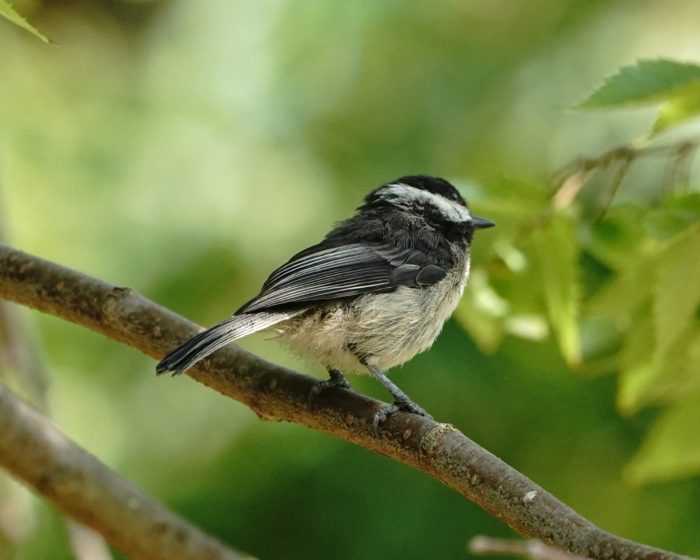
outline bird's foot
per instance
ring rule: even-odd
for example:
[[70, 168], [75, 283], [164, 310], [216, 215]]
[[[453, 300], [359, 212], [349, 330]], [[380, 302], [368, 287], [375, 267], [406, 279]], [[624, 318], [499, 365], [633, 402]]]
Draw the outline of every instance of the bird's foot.
[[347, 389], [350, 389], [350, 384], [339, 370], [332, 369], [328, 369], [330, 377], [329, 379], [316, 382], [310, 391], [307, 400], [310, 407], [313, 407], [313, 403], [316, 397], [323, 392], [328, 389], [336, 387]]
[[373, 427], [375, 436], [380, 437], [381, 433], [380, 427], [389, 417], [396, 413], [401, 411], [408, 412], [422, 416], [432, 420], [432, 416], [419, 406], [410, 400], [397, 400], [391, 405], [385, 405], [375, 412], [373, 419]]

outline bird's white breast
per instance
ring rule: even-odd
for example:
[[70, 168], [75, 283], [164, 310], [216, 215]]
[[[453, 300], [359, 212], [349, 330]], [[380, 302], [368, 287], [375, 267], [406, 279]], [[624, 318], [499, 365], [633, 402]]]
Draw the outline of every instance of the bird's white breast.
[[366, 294], [347, 304], [337, 304], [324, 310], [310, 311], [275, 326], [272, 331], [282, 340], [304, 354], [313, 357], [325, 365], [347, 372], [365, 372], [365, 368], [359, 363], [357, 356], [365, 356], [368, 362], [384, 370], [404, 363], [431, 346], [459, 302], [469, 274], [469, 255], [460, 255], [462, 263], [457, 272], [451, 272], [443, 279], [430, 287], [422, 289], [402, 286], [392, 292], [381, 294]]

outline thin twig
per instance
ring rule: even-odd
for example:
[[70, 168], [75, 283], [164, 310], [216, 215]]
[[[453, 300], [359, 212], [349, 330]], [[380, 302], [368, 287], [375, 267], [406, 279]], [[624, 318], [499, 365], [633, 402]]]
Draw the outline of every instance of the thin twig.
[[[552, 183], [556, 186], [552, 198], [555, 206], [562, 207], [562, 200], [571, 203], [592, 176], [599, 171], [616, 164], [620, 165], [611, 185], [611, 192], [608, 197], [608, 204], [612, 201], [619, 186], [632, 164], [638, 159], [653, 156], [670, 156], [675, 159], [680, 158], [690, 158], [700, 143], [700, 138], [691, 138], [673, 143], [652, 145], [644, 144], [627, 144], [609, 149], [596, 156], [584, 158], [578, 158], [566, 164], [552, 175]], [[576, 177], [576, 190], [571, 197], [571, 180]]]
[[[374, 435], [372, 418], [382, 403], [345, 389], [334, 389], [322, 393], [311, 407], [307, 397], [315, 383], [315, 379], [275, 365], [232, 345], [217, 352], [189, 372], [190, 377], [249, 406], [262, 418], [296, 422], [383, 454], [425, 472], [471, 500], [522, 534], [591, 558], [618, 558], [655, 560], [678, 559], [682, 556], [629, 541], [604, 532], [523, 475], [469, 439], [452, 426], [412, 414], [399, 413], [387, 419], [381, 439]], [[0, 244], [0, 296], [87, 327], [157, 358], [198, 331], [197, 326], [126, 288], [120, 288]]]
[[664, 192], [667, 196], [671, 194], [676, 187], [680, 185], [683, 188], [687, 188], [690, 179], [689, 175], [693, 157], [698, 147], [698, 144], [681, 144], [668, 163], [664, 181]]
[[621, 184], [634, 160], [633, 158], [626, 158], [619, 161], [613, 178], [608, 187], [605, 199], [601, 204], [599, 214], [593, 221], [596, 223], [600, 221], [605, 215], [607, 210], [612, 203], [619, 189]]

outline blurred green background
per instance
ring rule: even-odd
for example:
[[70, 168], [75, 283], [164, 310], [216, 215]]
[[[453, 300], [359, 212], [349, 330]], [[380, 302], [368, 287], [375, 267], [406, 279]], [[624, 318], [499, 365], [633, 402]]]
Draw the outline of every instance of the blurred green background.
[[[680, 230], [652, 238], [629, 217], [682, 207], [688, 228], [697, 226], [697, 165], [682, 193], [660, 194], [668, 162], [654, 157], [631, 168], [605, 221], [597, 222], [583, 200], [559, 230], [553, 227], [520, 248], [521, 227], [541, 215], [552, 172], [578, 156], [593, 154], [643, 135], [655, 118], [654, 109], [588, 112], [570, 110], [616, 69], [643, 57], [700, 61], [700, 5], [697, 1], [473, 0], [331, 2], [322, 0], [103, 1], [18, 1], [15, 6], [55, 43], [50, 46], [0, 19], [0, 191], [6, 240], [21, 249], [139, 292], [205, 326], [222, 319], [251, 297], [269, 272], [293, 253], [319, 240], [332, 223], [350, 214], [369, 188], [409, 173], [442, 175], [462, 187], [475, 213], [494, 219], [499, 226], [476, 238], [473, 278], [463, 305], [431, 350], [393, 373], [398, 384], [439, 420], [450, 422], [607, 531], [689, 555], [700, 556], [700, 396], [696, 284], [684, 285], [690, 363], [682, 383], [671, 374], [661, 395], [625, 381], [637, 371], [620, 357], [633, 327], [623, 327], [603, 360], [588, 358], [585, 302], [626, 270], [619, 255], [635, 254], [643, 242], [664, 244]], [[137, 485], [223, 541], [265, 559], [465, 558], [467, 540], [474, 535], [513, 536], [502, 524], [435, 481], [393, 461], [296, 425], [263, 423], [249, 410], [185, 378], [155, 378], [154, 362], [121, 345], [59, 320], [26, 312], [49, 377], [52, 416], [63, 431]], [[16, 541], [2, 550], [15, 559], [71, 558], [62, 524], [54, 510], [3, 479], [0, 490], [4, 531]], [[274, 361], [320, 376], [323, 372], [260, 336], [242, 340], [241, 345]], [[564, 287], [575, 311], [562, 317], [542, 288], [568, 275]], [[548, 278], [536, 272], [563, 239], [565, 265]], [[355, 390], [386, 400], [387, 394], [371, 378], [350, 378]], [[583, 340], [583, 350], [566, 345], [567, 328]], [[690, 237], [686, 260], [698, 260]], [[639, 308], [653, 319], [654, 301]]]

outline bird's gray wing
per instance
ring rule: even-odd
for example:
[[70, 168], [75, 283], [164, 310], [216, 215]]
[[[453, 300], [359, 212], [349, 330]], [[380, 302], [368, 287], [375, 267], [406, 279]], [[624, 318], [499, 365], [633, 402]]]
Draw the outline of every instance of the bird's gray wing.
[[436, 263], [430, 255], [415, 249], [376, 244], [351, 243], [329, 246], [325, 242], [297, 254], [287, 263], [272, 273], [263, 286], [261, 293], [238, 310], [236, 314], [275, 309], [289, 309], [317, 302], [342, 299], [363, 294], [393, 291], [399, 286], [419, 288], [431, 285], [445, 277], [447, 271]]

